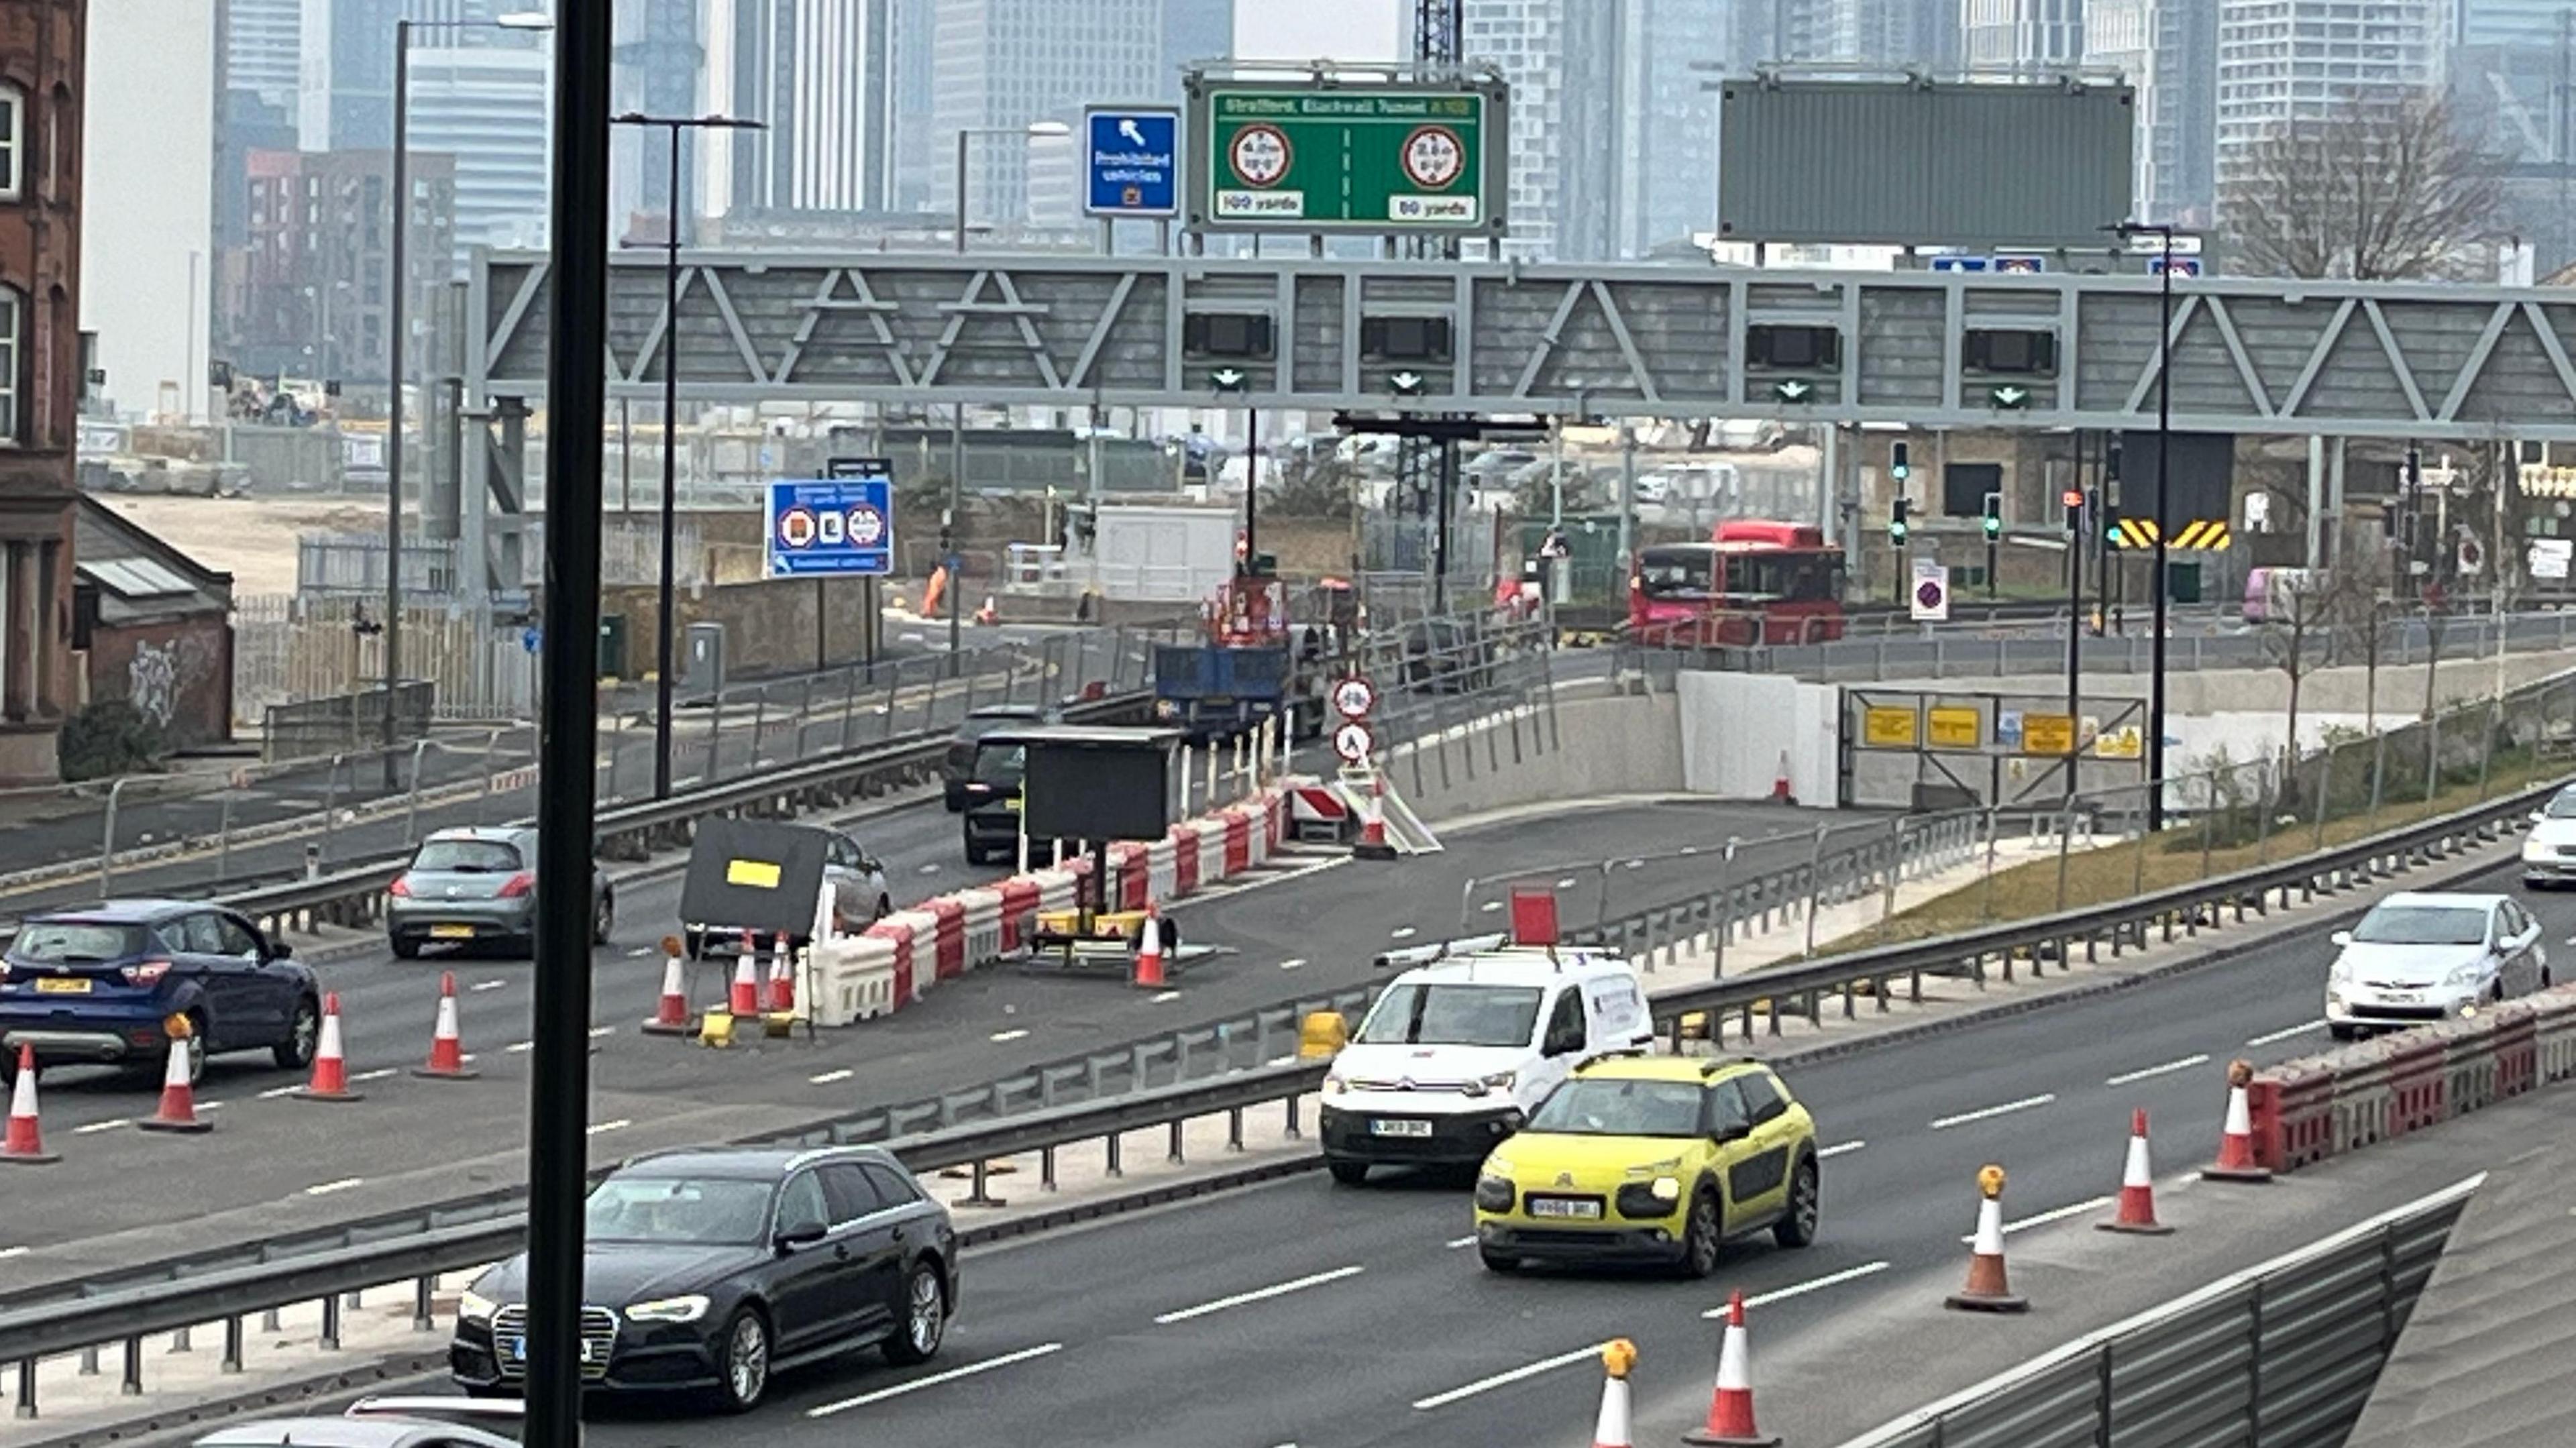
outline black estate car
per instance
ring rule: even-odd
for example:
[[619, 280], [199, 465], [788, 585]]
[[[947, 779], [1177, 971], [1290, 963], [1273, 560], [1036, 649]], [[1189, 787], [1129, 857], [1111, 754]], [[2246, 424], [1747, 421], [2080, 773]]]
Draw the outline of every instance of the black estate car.
[[[763, 1148], [682, 1150], [626, 1162], [595, 1188], [588, 1199], [582, 1372], [586, 1385], [606, 1391], [710, 1390], [722, 1407], [738, 1413], [758, 1405], [774, 1372], [874, 1345], [897, 1366], [925, 1362], [940, 1348], [958, 1299], [958, 1245], [948, 1214], [891, 1155], [869, 1147], [799, 1151]], [[461, 1298], [451, 1357], [452, 1376], [472, 1393], [515, 1391], [526, 1374], [526, 1256], [522, 1254], [482, 1275]]]

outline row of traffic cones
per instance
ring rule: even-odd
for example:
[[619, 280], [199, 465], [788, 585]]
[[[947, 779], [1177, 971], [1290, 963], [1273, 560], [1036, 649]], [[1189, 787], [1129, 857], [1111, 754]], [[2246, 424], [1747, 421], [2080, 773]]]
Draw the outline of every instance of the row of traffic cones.
[[[210, 1131], [213, 1123], [200, 1114], [194, 1098], [194, 1063], [189, 1022], [183, 1017], [173, 1019], [162, 1089], [154, 1114], [135, 1123], [138, 1128], [158, 1132], [194, 1134]], [[0, 1138], [0, 1163], [48, 1164], [61, 1159], [43, 1146], [39, 1114], [36, 1059], [32, 1045], [20, 1045], [5, 1132]], [[356, 1102], [363, 1096], [349, 1086], [339, 997], [331, 992], [324, 999], [312, 1072], [307, 1085], [293, 1093], [296, 1099], [330, 1102]], [[428, 1061], [411, 1073], [424, 1079], [469, 1080], [478, 1077], [463, 1049], [456, 985], [452, 972], [443, 975]]]
[[[788, 934], [777, 934], [764, 978], [758, 963], [757, 938], [747, 939], [745, 951], [738, 957], [726, 1000], [727, 1014], [746, 1020], [764, 1014], [791, 1015], [797, 1010], [797, 975]], [[648, 1034], [681, 1036], [695, 1031], [687, 990], [681, 942], [675, 937], [664, 937], [666, 964], [655, 1016], [642, 1023], [641, 1029]]]

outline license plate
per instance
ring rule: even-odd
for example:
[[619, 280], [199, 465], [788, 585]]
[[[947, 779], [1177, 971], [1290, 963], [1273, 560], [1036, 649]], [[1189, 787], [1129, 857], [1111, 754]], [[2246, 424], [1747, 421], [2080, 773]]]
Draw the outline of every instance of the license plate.
[[449, 939], [472, 938], [475, 933], [474, 927], [469, 924], [441, 924], [432, 926], [429, 933], [432, 938]]
[[84, 994], [91, 992], [92, 982], [86, 978], [39, 978], [36, 982], [36, 989], [39, 994]]
[[1388, 1137], [1429, 1138], [1433, 1133], [1433, 1124], [1427, 1120], [1379, 1119], [1371, 1121], [1370, 1129], [1373, 1135]]
[[1596, 1201], [1546, 1198], [1533, 1198], [1527, 1203], [1531, 1217], [1569, 1219], [1598, 1219], [1602, 1214], [1602, 1205]]
[[2385, 993], [2387, 1001], [2394, 1004], [2413, 1004], [2418, 1002], [2420, 993], [2413, 991], [2390, 991]]

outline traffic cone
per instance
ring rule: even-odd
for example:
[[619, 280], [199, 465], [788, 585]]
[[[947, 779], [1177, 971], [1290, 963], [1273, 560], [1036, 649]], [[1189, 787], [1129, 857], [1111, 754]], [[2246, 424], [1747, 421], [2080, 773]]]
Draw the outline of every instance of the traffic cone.
[[1788, 751], [1784, 749], [1780, 754], [1771, 799], [1773, 803], [1794, 807], [1799, 803], [1792, 792], [1790, 780], [1790, 763]]
[[1762, 1435], [1756, 1425], [1749, 1365], [1749, 1343], [1741, 1290], [1730, 1292], [1726, 1325], [1722, 1337], [1716, 1383], [1705, 1427], [1684, 1433], [1684, 1442], [1706, 1448], [1767, 1448], [1780, 1442], [1779, 1437]]
[[982, 605], [974, 614], [974, 622], [980, 626], [989, 626], [997, 622], [998, 615], [995, 597], [987, 594]]
[[1601, 1403], [1596, 1422], [1594, 1448], [1634, 1448], [1630, 1386], [1627, 1380], [1636, 1360], [1636, 1348], [1628, 1339], [1617, 1339], [1605, 1344], [1602, 1353], [1606, 1375]]
[[184, 1017], [173, 1021], [163, 1088], [155, 1114], [136, 1123], [139, 1129], [177, 1133], [201, 1133], [211, 1130], [212, 1123], [198, 1118], [194, 1106], [192, 1072], [188, 1041], [190, 1029]]
[[60, 1156], [44, 1151], [38, 1121], [37, 1068], [32, 1045], [21, 1044], [4, 1136], [0, 1136], [0, 1162], [27, 1164], [46, 1164], [58, 1161]]
[[1361, 834], [1352, 851], [1353, 857], [1376, 861], [1394, 860], [1398, 854], [1386, 838], [1385, 823], [1384, 780], [1382, 776], [1374, 776], [1371, 782], [1370, 803], [1364, 814]]
[[768, 1010], [774, 1014], [792, 1014], [795, 1008], [795, 985], [789, 937], [782, 933], [776, 937], [768, 978]]
[[1138, 988], [1160, 989], [1167, 985], [1163, 965], [1160, 923], [1156, 907], [1149, 901], [1140, 927], [1133, 983]]
[[2252, 1183], [2271, 1182], [2272, 1171], [2257, 1164], [2251, 1130], [2248, 1090], [2254, 1073], [2250, 1063], [2241, 1059], [2231, 1063], [2228, 1069], [2230, 1090], [2220, 1148], [2215, 1163], [2201, 1171], [2202, 1179]]
[[664, 937], [663, 944], [666, 955], [666, 965], [656, 1016], [642, 1024], [641, 1030], [649, 1034], [682, 1035], [688, 1032], [688, 1006], [686, 994], [685, 970], [680, 941], [675, 937]]
[[2142, 1107], [2134, 1112], [2117, 1212], [2115, 1219], [2097, 1224], [2101, 1230], [2144, 1235], [2169, 1235], [2174, 1229], [2158, 1221], [2155, 1213], [2148, 1141], [2147, 1112]]
[[729, 1013], [736, 1018], [748, 1021], [759, 1014], [759, 985], [755, 970], [756, 947], [746, 935], [732, 983], [728, 1005]]
[[414, 1076], [436, 1079], [473, 1079], [480, 1074], [466, 1065], [462, 1048], [455, 981], [451, 971], [442, 974], [441, 989], [431, 1050], [427, 1064], [413, 1071]]
[[1990, 1164], [1979, 1170], [1978, 1181], [1982, 1196], [1967, 1282], [1962, 1292], [1948, 1296], [1944, 1305], [1954, 1309], [1995, 1313], [2015, 1313], [2028, 1310], [2027, 1301], [2009, 1291], [2004, 1254], [2000, 1197], [2007, 1181], [2002, 1167]]
[[319, 1041], [311, 1079], [307, 1086], [294, 1094], [302, 1100], [336, 1102], [355, 1102], [363, 1096], [348, 1087], [339, 999], [335, 992], [325, 996]]

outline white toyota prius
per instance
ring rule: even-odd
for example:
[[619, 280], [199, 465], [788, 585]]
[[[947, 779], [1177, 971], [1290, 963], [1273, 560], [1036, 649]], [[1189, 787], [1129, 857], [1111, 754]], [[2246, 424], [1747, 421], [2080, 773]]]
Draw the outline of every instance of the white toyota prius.
[[2366, 1030], [2401, 1028], [2462, 1016], [2491, 1003], [2547, 986], [2551, 981], [2538, 922], [2512, 897], [2500, 894], [2409, 893], [2392, 894], [2375, 905], [2354, 928], [2331, 937], [2341, 951], [2331, 970], [2326, 993], [2326, 1018], [2335, 1039], [2352, 1039]]
[[2533, 812], [2531, 828], [2524, 838], [2520, 853], [2523, 881], [2530, 888], [2548, 888], [2576, 880], [2576, 784], [2560, 790], [2544, 807]]

